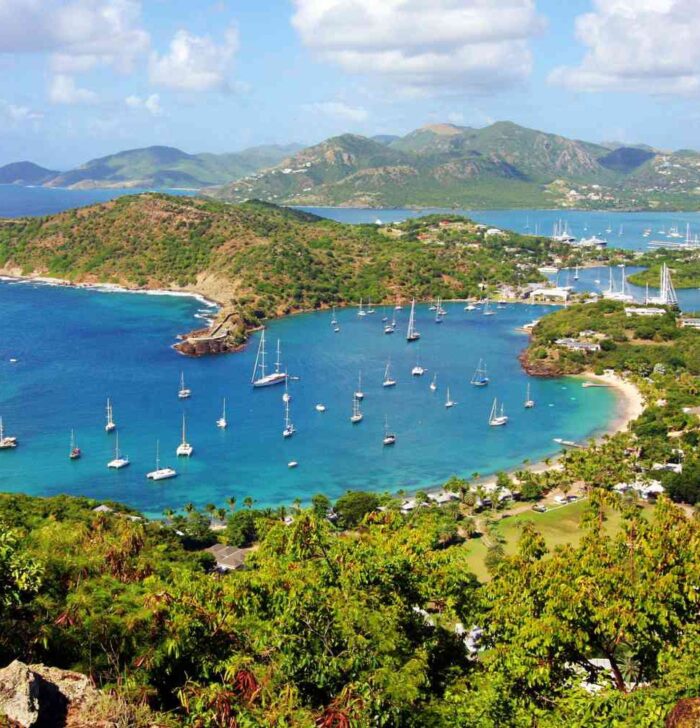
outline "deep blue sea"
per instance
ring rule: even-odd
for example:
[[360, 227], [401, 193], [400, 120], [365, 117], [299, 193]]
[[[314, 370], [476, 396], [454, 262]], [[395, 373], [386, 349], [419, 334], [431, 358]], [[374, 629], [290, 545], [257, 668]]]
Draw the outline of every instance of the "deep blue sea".
[[[610, 389], [583, 389], [578, 380], [529, 380], [516, 359], [527, 338], [515, 329], [551, 309], [533, 306], [510, 305], [489, 318], [452, 303], [443, 325], [436, 325], [426, 307], [419, 308], [418, 325], [423, 335], [418, 345], [405, 342], [406, 310], [398, 311], [399, 332], [384, 336], [381, 309], [362, 320], [353, 308], [339, 311], [340, 333], [333, 333], [329, 313], [304, 314], [272, 322], [267, 330], [271, 350], [279, 336], [285, 368], [300, 380], [290, 383], [292, 419], [298, 431], [292, 439], [283, 439], [283, 386], [254, 391], [250, 385], [258, 338], [241, 354], [200, 359], [184, 359], [169, 347], [177, 333], [192, 327], [203, 306], [191, 298], [103, 292], [0, 281], [0, 411], [8, 433], [20, 438], [17, 450], [0, 452], [0, 488], [36, 494], [72, 493], [122, 500], [152, 515], [189, 502], [223, 504], [227, 496], [253, 496], [259, 504], [287, 503], [322, 491], [335, 497], [348, 488], [394, 490], [439, 484], [453, 474], [490, 473], [555, 453], [554, 436], [580, 440], [601, 430], [614, 415], [618, 403]], [[103, 432], [106, 397], [112, 398], [122, 451], [132, 460], [128, 469], [107, 471], [116, 438]], [[174, 465], [180, 476], [154, 485], [144, 475], [154, 467], [156, 440], [161, 442], [161, 465]], [[491, 428], [486, 424], [494, 395], [503, 400], [511, 421], [505, 428]], [[188, 417], [188, 438], [196, 450], [191, 460], [175, 458], [183, 411]], [[362, 369], [365, 421], [351, 425], [352, 396]], [[486, 360], [492, 380], [488, 388], [473, 388], [468, 382], [481, 356]], [[194, 394], [184, 403], [176, 398], [181, 369]], [[80, 461], [68, 460], [71, 428], [84, 454]], [[385, 418], [399, 439], [395, 447], [382, 447]], [[229, 428], [224, 432], [214, 426], [227, 397]], [[398, 383], [392, 390], [381, 387], [387, 360]], [[528, 379], [537, 404], [532, 411], [522, 407]], [[418, 354], [429, 372], [421, 378], [410, 376]], [[458, 405], [448, 410], [444, 406], [447, 385]], [[437, 373], [438, 392], [428, 389], [433, 373]], [[324, 414], [314, 410], [319, 401], [328, 407]], [[297, 470], [286, 467], [291, 459], [300, 462]]]

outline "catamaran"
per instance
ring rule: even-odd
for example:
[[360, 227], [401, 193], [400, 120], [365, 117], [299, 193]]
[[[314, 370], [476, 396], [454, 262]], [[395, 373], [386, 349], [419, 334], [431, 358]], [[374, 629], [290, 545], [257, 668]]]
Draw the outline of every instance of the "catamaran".
[[360, 401], [355, 395], [353, 398], [353, 407], [352, 414], [350, 420], [352, 424], [356, 424], [362, 421], [363, 417], [360, 406]]
[[111, 401], [108, 397], [107, 401], [106, 412], [106, 420], [105, 430], [108, 434], [112, 432], [117, 428], [113, 418], [113, 411]]
[[226, 406], [226, 398], [223, 398], [223, 404], [222, 415], [218, 420], [217, 418], [216, 426], [221, 429], [227, 429]]
[[358, 387], [353, 396], [358, 400], [364, 400], [364, 393], [362, 389], [362, 378], [361, 371], [359, 371], [358, 376]]
[[187, 388], [185, 384], [184, 373], [185, 372], [181, 372], [180, 387], [178, 393], [178, 398], [183, 399], [188, 399], [191, 395], [191, 389]]
[[524, 403], [524, 407], [527, 408], [534, 408], [535, 405], [535, 401], [531, 398], [530, 385], [528, 382], [527, 386], [526, 397]]
[[420, 333], [416, 330], [415, 325], [415, 299], [412, 299], [411, 308], [407, 332], [406, 338], [408, 342], [417, 341], [420, 337]]
[[280, 384], [286, 381], [288, 376], [286, 372], [281, 371], [280, 350], [280, 342], [278, 338], [277, 343], [277, 357], [275, 367], [275, 371], [267, 375], [266, 370], [265, 329], [263, 329], [261, 336], [251, 381], [254, 388], [260, 388]]
[[121, 456], [119, 449], [119, 434], [117, 431], [115, 442], [115, 454], [114, 459], [108, 462], [107, 467], [113, 469], [121, 469], [129, 465], [129, 460], [127, 456]]
[[385, 370], [383, 383], [382, 386], [386, 388], [395, 386], [397, 382], [392, 378], [390, 368], [391, 364], [389, 359], [388, 361]]
[[176, 450], [176, 454], [178, 457], [182, 456], [186, 457], [190, 457], [193, 453], [193, 446], [187, 441], [186, 436], [186, 419], [183, 413], [182, 422], [182, 439]]
[[4, 434], [4, 430], [2, 417], [0, 417], [0, 449], [8, 449], [15, 448], [18, 443], [17, 438], [13, 436], [7, 436]]
[[482, 359], [480, 359], [477, 367], [471, 380], [471, 384], [474, 386], [478, 386], [480, 387], [487, 386], [489, 382], [489, 377], [487, 376], [487, 372], [486, 365], [484, 364]]
[[385, 417], [385, 429], [383, 441], [383, 445], [386, 446], [394, 445], [397, 439], [395, 434], [390, 432], [388, 428], [388, 418]]
[[157, 439], [156, 448], [156, 469], [146, 474], [146, 478], [156, 481], [173, 478], [177, 476], [177, 471], [169, 467], [160, 468], [159, 447], [159, 442]]
[[453, 400], [451, 399], [449, 387], [448, 386], [446, 393], [446, 397], [445, 406], [446, 408], [450, 408], [456, 405], [457, 403]]
[[69, 457], [72, 461], [80, 458], [82, 453], [81, 452], [81, 448], [77, 447], [74, 432], [75, 431], [71, 430], [70, 449], [69, 453]]
[[502, 426], [508, 423], [508, 418], [504, 412], [504, 406], [502, 402], [498, 408], [498, 401], [496, 397], [493, 402], [489, 419], [489, 426]]
[[437, 390], [437, 374], [435, 373], [432, 380], [430, 385], [429, 386], [430, 390], [434, 392], [435, 391]]
[[289, 410], [289, 404], [288, 400], [285, 404], [285, 418], [284, 422], [285, 424], [283, 432], [283, 437], [286, 438], [292, 437], [296, 431], [294, 426], [290, 419]]
[[422, 376], [427, 370], [420, 363], [419, 353], [417, 351], [416, 363], [411, 372], [412, 376]]

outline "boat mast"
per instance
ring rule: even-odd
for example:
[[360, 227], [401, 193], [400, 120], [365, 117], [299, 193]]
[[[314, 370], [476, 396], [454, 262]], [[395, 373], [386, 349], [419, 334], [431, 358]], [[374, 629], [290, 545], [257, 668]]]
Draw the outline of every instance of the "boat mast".
[[265, 328], [262, 332], [254, 367], [251, 383], [255, 382], [259, 363], [262, 378], [264, 378], [266, 369], [265, 358]]

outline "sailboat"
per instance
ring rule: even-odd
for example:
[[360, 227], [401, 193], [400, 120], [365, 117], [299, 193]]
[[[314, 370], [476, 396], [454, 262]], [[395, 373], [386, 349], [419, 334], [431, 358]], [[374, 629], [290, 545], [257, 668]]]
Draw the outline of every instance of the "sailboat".
[[430, 385], [429, 386], [430, 390], [434, 392], [435, 391], [437, 390], [437, 374], [435, 373], [432, 380]]
[[216, 426], [221, 429], [227, 429], [226, 408], [226, 398], [223, 398], [223, 402], [222, 415], [218, 420], [217, 418]]
[[416, 330], [415, 325], [415, 299], [412, 299], [411, 308], [407, 332], [406, 338], [408, 342], [417, 341], [420, 337], [420, 333]]
[[364, 400], [364, 393], [362, 389], [362, 380], [361, 369], [358, 374], [358, 387], [354, 394], [354, 397], [359, 400]]
[[361, 297], [359, 308], [357, 315], [361, 317], [367, 316], [366, 315], [366, 313], [363, 307], [363, 300]]
[[498, 401], [496, 397], [493, 402], [489, 419], [489, 426], [502, 426], [508, 423], [508, 417], [504, 413], [504, 406], [502, 402], [498, 408]]
[[421, 376], [427, 371], [420, 363], [419, 353], [417, 351], [416, 363], [411, 372], [412, 376]]
[[289, 404], [288, 400], [285, 404], [285, 417], [284, 422], [285, 424], [283, 432], [283, 437], [288, 438], [294, 435], [296, 431], [294, 426], [290, 419], [289, 408]]
[[386, 446], [394, 445], [397, 439], [395, 434], [390, 432], [388, 428], [388, 418], [385, 417], [385, 429], [383, 441], [383, 445]]
[[276, 385], [287, 381], [287, 373], [281, 371], [280, 350], [280, 342], [278, 338], [277, 343], [277, 358], [274, 372], [267, 374], [266, 367], [265, 330], [263, 329], [261, 336], [251, 381], [254, 388], [258, 388]]
[[438, 324], [442, 323], [445, 312], [441, 305], [441, 301], [438, 297], [435, 310], [436, 311], [435, 316], [435, 323]]
[[393, 313], [391, 322], [387, 323], [384, 328], [384, 333], [387, 334], [392, 334], [395, 332], [396, 326], [396, 322], [395, 313], [394, 315]]
[[487, 375], [487, 370], [485, 365], [482, 359], [480, 359], [477, 367], [471, 380], [471, 384], [474, 386], [478, 386], [480, 387], [487, 386], [489, 382], [489, 378]]
[[483, 315], [488, 316], [495, 315], [495, 311], [492, 311], [489, 306], [489, 300], [485, 298], [484, 307], [484, 308], [482, 312]]
[[186, 419], [183, 413], [182, 422], [182, 439], [176, 450], [176, 454], [178, 457], [181, 456], [190, 457], [193, 453], [193, 446], [187, 442], [186, 435]]
[[477, 309], [477, 307], [473, 302], [469, 302], [464, 308], [465, 311], [472, 311]]
[[173, 478], [177, 476], [176, 470], [167, 466], [163, 468], [160, 467], [159, 446], [159, 442], [157, 439], [156, 448], [156, 469], [146, 474], [146, 478], [156, 481]]
[[121, 456], [119, 449], [119, 434], [117, 432], [115, 442], [115, 454], [114, 459], [108, 462], [107, 467], [113, 469], [121, 469], [129, 465], [129, 460], [127, 456]]
[[72, 461], [80, 458], [82, 453], [79, 447], [77, 447], [74, 432], [75, 431], [71, 430], [70, 446], [69, 457]]
[[282, 396], [282, 400], [283, 402], [287, 402], [291, 401], [291, 396], [289, 392], [288, 384], [289, 378], [290, 377], [286, 376], [285, 381], [285, 390]]
[[355, 395], [353, 398], [353, 407], [352, 414], [350, 419], [351, 423], [356, 424], [362, 421], [363, 417], [360, 406], [360, 400]]
[[456, 405], [457, 403], [453, 400], [451, 399], [449, 386], [446, 392], [445, 408], [450, 408]]
[[178, 393], [178, 398], [183, 399], [188, 399], [191, 395], [191, 389], [187, 388], [185, 384], [184, 373], [185, 372], [181, 372], [180, 387]]
[[375, 309], [373, 308], [371, 304], [371, 300], [369, 300], [366, 312], [368, 314], [373, 314], [375, 313]]
[[388, 360], [385, 370], [383, 383], [382, 386], [386, 388], [395, 386], [397, 382], [391, 377], [390, 364], [390, 360]]
[[531, 398], [530, 385], [529, 383], [527, 384], [526, 397], [524, 403], [524, 407], [529, 409], [530, 408], [534, 408], [536, 402]]
[[113, 418], [113, 411], [111, 401], [108, 397], [107, 401], [106, 412], [106, 420], [105, 430], [108, 434], [112, 432], [117, 428]]
[[336, 317], [336, 309], [334, 305], [332, 308], [332, 315], [331, 324], [334, 328], [338, 323]]
[[573, 278], [574, 282], [575, 281], [579, 280], [579, 269], [578, 264], [575, 268]]
[[16, 437], [10, 436], [6, 436], [4, 433], [4, 429], [2, 417], [0, 417], [0, 449], [6, 449], [15, 448], [18, 443]]

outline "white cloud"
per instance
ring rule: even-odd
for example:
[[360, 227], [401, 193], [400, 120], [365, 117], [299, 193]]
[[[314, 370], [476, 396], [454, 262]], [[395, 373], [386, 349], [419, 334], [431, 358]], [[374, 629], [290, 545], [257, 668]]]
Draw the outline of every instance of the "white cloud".
[[161, 116], [163, 113], [160, 103], [160, 96], [157, 94], [152, 94], [143, 98], [133, 95], [129, 96], [125, 99], [125, 103], [129, 108], [136, 109], [144, 109], [154, 116]]
[[365, 108], [351, 106], [341, 101], [328, 101], [308, 104], [304, 105], [304, 109], [315, 114], [321, 114], [327, 117], [341, 121], [358, 123], [366, 121], [368, 117], [368, 113]]
[[147, 52], [150, 44], [150, 36], [140, 25], [141, 3], [137, 0], [0, 0], [0, 53], [52, 53], [52, 70], [57, 73], [74, 73], [86, 70], [98, 64], [107, 64], [126, 71], [131, 70], [136, 59]]
[[294, 0], [296, 11], [291, 21], [305, 44], [325, 59], [352, 73], [378, 75], [415, 93], [461, 90], [488, 92], [522, 81], [529, 75], [532, 64], [529, 39], [543, 27], [543, 20], [537, 15], [534, 0]]
[[97, 94], [90, 90], [78, 87], [73, 77], [62, 74], [58, 74], [53, 77], [49, 86], [49, 99], [51, 103], [65, 105], [87, 105], [96, 103], [99, 100]]
[[156, 85], [180, 91], [191, 91], [230, 90], [232, 86], [229, 79], [232, 63], [239, 46], [237, 28], [231, 25], [226, 31], [223, 42], [219, 44], [207, 36], [196, 36], [186, 30], [178, 30], [170, 44], [168, 52], [162, 56], [155, 52], [151, 54], [149, 72], [151, 82]]
[[588, 50], [580, 65], [575, 67], [558, 67], [550, 75], [550, 82], [585, 91], [613, 90], [665, 94], [692, 94], [700, 91], [700, 45], [697, 40], [700, 35], [700, 2], [696, 0], [594, 0], [594, 11], [579, 16], [576, 20], [576, 36]]
[[35, 125], [44, 118], [44, 114], [29, 107], [22, 105], [13, 104], [4, 100], [0, 99], [0, 120], [4, 121], [11, 126], [20, 126], [29, 123], [34, 123]]

